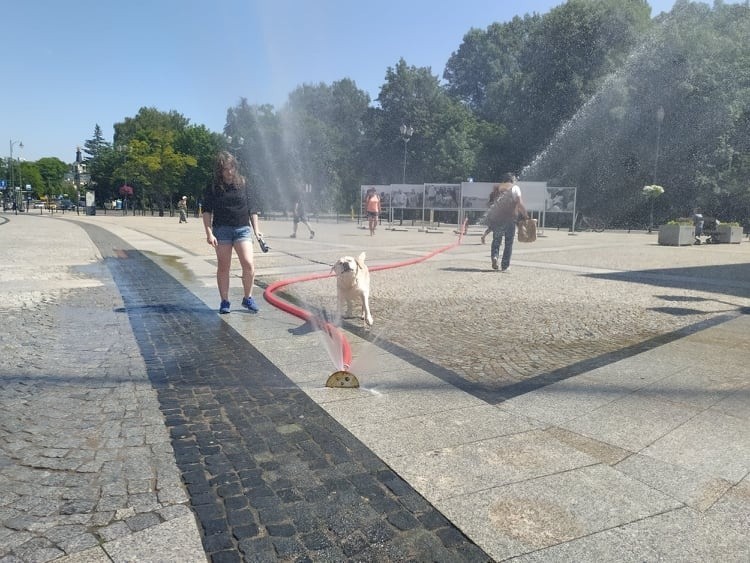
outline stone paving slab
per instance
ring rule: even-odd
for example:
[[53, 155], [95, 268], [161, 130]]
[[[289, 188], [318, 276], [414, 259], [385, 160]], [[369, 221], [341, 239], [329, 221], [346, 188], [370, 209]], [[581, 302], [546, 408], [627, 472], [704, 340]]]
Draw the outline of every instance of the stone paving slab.
[[543, 424], [533, 419], [507, 414], [490, 405], [483, 404], [476, 406], [402, 418], [384, 420], [380, 422], [356, 425], [351, 428], [353, 434], [366, 443], [380, 456], [386, 459], [398, 458], [451, 448], [471, 442], [480, 443], [484, 440], [501, 436], [520, 433], [543, 427]]
[[750, 444], [747, 421], [709, 409], [692, 418], [684, 424], [665, 435], [640, 452], [645, 455], [726, 479], [734, 484], [748, 475], [748, 464], [750, 460]]
[[[498, 561], [566, 542], [679, 508], [680, 503], [605, 465], [593, 465], [477, 492], [472, 494], [445, 499], [437, 505], [450, 518], [461, 516], [469, 535], [473, 537]], [[612, 561], [612, 553], [606, 558]]]
[[681, 464], [671, 463], [643, 454], [637, 454], [628, 457], [616, 465], [617, 470], [629, 475], [658, 490], [663, 491], [686, 505], [699, 511], [704, 511], [712, 506], [732, 488], [732, 482], [710, 474], [699, 472], [699, 468], [687, 467]]
[[615, 402], [608, 403], [588, 414], [584, 414], [573, 420], [563, 422], [560, 426], [573, 432], [599, 440], [627, 450], [636, 452], [642, 450], [660, 438], [668, 434], [699, 414], [699, 410], [693, 407], [651, 397], [645, 390], [624, 396]]

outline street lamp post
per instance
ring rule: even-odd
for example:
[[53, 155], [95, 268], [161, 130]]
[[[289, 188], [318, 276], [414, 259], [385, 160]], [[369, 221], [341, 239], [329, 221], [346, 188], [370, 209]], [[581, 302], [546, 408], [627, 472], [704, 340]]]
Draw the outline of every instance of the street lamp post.
[[657, 133], [656, 146], [654, 168], [653, 176], [652, 180], [652, 184], [656, 185], [656, 179], [658, 160], [659, 156], [660, 144], [661, 127], [664, 117], [665, 113], [664, 108], [660, 106], [656, 112], [657, 124]]
[[10, 184], [9, 189], [12, 190], [16, 204], [15, 207], [16, 214], [18, 213], [17, 204], [17, 197], [15, 193], [15, 187], [13, 167], [13, 147], [18, 143], [19, 148], [23, 150], [23, 143], [18, 141], [13, 141], [12, 138], [9, 142], [10, 151], [9, 166], [9, 176]]
[[406, 163], [407, 159], [407, 145], [414, 132], [413, 126], [400, 125], [400, 131], [401, 137], [404, 143], [403, 169], [402, 178], [402, 184], [405, 184]]
[[[665, 113], [664, 108], [660, 106], [657, 110], [656, 114], [657, 124], [656, 151], [655, 152], [654, 167], [652, 179], [652, 184], [656, 186], [656, 180], [660, 146], [661, 128]], [[654, 199], [652, 196], [650, 204], [650, 214], [648, 231], [650, 234], [653, 230], [653, 217]]]

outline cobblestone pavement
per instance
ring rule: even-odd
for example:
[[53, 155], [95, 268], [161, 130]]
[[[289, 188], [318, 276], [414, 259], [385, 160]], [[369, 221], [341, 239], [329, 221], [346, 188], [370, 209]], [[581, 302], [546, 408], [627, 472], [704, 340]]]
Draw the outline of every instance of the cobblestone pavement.
[[[29, 221], [16, 221], [0, 226], [3, 241], [0, 274], [0, 511], [0, 561], [47, 561], [110, 542], [169, 520], [192, 517], [161, 414], [126, 316], [116, 311], [123, 303], [105, 267], [98, 261], [95, 248], [80, 235], [80, 229], [61, 223], [55, 231], [28, 230]], [[47, 239], [54, 231], [57, 241]]]
[[[515, 265], [506, 275], [489, 269], [489, 247], [478, 245], [475, 235], [467, 237], [464, 245], [409, 268], [386, 269], [373, 273], [372, 305], [378, 321], [370, 333], [364, 333], [356, 323], [348, 322], [348, 329], [403, 356], [415, 355], [421, 366], [455, 383], [460, 379], [463, 386], [493, 403], [531, 388], [523, 382], [569, 376], [655, 347], [731, 315], [750, 310], [750, 267], [747, 263], [747, 246], [686, 248], [660, 247], [647, 234], [587, 233], [575, 240], [564, 233], [550, 232], [555, 241], [538, 241], [549, 249], [542, 252], [532, 245], [515, 244]], [[324, 279], [293, 286], [287, 294], [315, 308], [331, 311], [336, 308], [330, 280]], [[659, 267], [666, 253], [684, 252], [672, 270]], [[381, 247], [371, 253], [374, 260], [387, 260]], [[260, 280], [274, 278], [260, 271]], [[385, 232], [385, 237], [397, 237], [400, 233]], [[391, 257], [403, 249], [391, 247]], [[619, 258], [608, 255], [616, 247]], [[558, 258], [563, 265], [549, 261]]]
[[[490, 559], [437, 510], [318, 406], [242, 336], [225, 321], [195, 295], [215, 294], [214, 274], [200, 275], [190, 262], [213, 262], [198, 220], [179, 226], [176, 219], [108, 216], [76, 219], [91, 241], [63, 217], [21, 218], [0, 227], [16, 244], [0, 247], [0, 281], [0, 312], [4, 328], [0, 344], [0, 561], [48, 561], [66, 554], [82, 554], [110, 542], [196, 514], [205, 552], [215, 561], [336, 560], [389, 561], [484, 561]], [[645, 233], [546, 233], [533, 245], [517, 244], [509, 274], [489, 270], [489, 247], [478, 244], [478, 232], [471, 232], [462, 243], [422, 263], [374, 272], [372, 305], [376, 325], [367, 332], [350, 319], [344, 327], [365, 343], [355, 361], [365, 362], [380, 347], [492, 405], [658, 346], [750, 311], [750, 244], [687, 248], [660, 247]], [[374, 238], [352, 225], [316, 224], [316, 240], [288, 240], [289, 222], [269, 221], [262, 226], [273, 251], [257, 256], [259, 285], [301, 274], [325, 272], [338, 256], [366, 250], [371, 268], [413, 258], [456, 241], [452, 231], [379, 230]], [[129, 238], [156, 238], [186, 254], [173, 262], [185, 279], [177, 281], [112, 233], [127, 228]], [[287, 286], [285, 295], [311, 310], [335, 311], [332, 278]], [[54, 245], [30, 226], [54, 224]], [[106, 550], [106, 560], [129, 560]]]

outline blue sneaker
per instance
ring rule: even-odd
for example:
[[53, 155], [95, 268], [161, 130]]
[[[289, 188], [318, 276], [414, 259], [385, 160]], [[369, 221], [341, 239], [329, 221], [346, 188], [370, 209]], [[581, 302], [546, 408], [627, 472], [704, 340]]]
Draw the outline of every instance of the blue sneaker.
[[225, 300], [222, 300], [220, 305], [219, 312], [221, 314], [226, 314], [230, 313], [230, 302]]
[[243, 298], [242, 302], [242, 306], [248, 309], [251, 313], [255, 313], [259, 312], [259, 308], [254, 300], [251, 295], [250, 297]]

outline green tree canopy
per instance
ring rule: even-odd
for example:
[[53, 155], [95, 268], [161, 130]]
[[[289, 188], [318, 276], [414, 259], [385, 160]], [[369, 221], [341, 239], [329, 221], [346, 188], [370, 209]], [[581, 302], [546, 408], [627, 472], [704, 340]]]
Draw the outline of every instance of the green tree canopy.
[[54, 157], [47, 157], [39, 159], [35, 164], [40, 177], [38, 185], [33, 186], [36, 193], [41, 194], [45, 193], [56, 194], [63, 193], [64, 187], [63, 180], [70, 167], [58, 158]]

